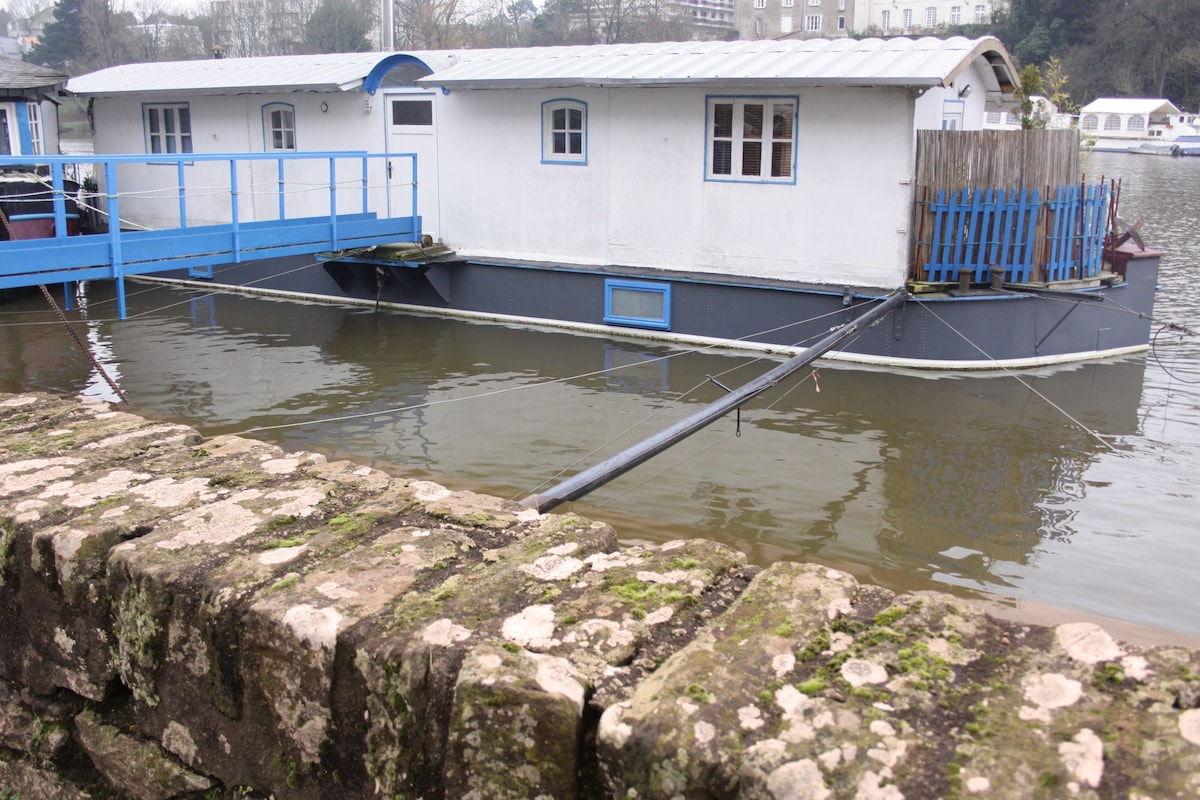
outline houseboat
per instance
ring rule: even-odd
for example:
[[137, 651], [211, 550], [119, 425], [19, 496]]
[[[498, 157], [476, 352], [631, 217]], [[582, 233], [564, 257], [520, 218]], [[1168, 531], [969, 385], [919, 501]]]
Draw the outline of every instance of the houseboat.
[[1159, 98], [1098, 98], [1081, 109], [1079, 119], [1085, 147], [1098, 152], [1127, 152], [1141, 154], [1182, 156], [1200, 156], [1200, 116], [1183, 112], [1171, 101]]
[[[1033, 366], [1132, 353], [1147, 347], [1159, 254], [1116, 244], [1114, 187], [1080, 176], [1076, 131], [981, 131], [987, 111], [1010, 108], [1017, 72], [999, 40], [987, 38], [698, 42], [252, 58], [120, 66], [71, 79], [68, 90], [90, 101], [97, 157], [139, 150], [142, 164], [126, 158], [107, 175], [120, 183], [122, 226], [165, 228], [262, 221], [311, 204], [314, 212], [360, 200], [369, 214], [412, 217], [414, 234], [392, 245], [334, 248], [288, 261], [231, 259], [206, 271], [170, 274], [181, 282], [528, 324], [560, 325], [608, 335], [634, 335], [786, 352], [797, 349], [900, 289], [912, 295], [899, 311], [831, 353], [831, 357], [882, 365], [950, 369]], [[363, 169], [310, 171], [282, 157], [336, 149]], [[245, 153], [259, 160], [223, 175], [204, 154]]]

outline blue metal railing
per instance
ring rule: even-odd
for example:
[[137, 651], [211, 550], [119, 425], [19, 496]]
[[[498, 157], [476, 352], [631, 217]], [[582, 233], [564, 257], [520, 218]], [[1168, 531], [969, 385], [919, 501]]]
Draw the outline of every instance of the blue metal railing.
[[918, 275], [923, 268], [929, 282], [954, 282], [969, 270], [972, 282], [987, 282], [991, 269], [1003, 270], [1006, 283], [1046, 282], [1097, 277], [1101, 272], [1103, 241], [1108, 225], [1109, 187], [1102, 183], [1090, 186], [1060, 186], [1051, 199], [1044, 199], [1037, 189], [963, 189], [956, 191], [938, 190], [936, 199], [927, 205], [933, 221], [929, 240], [918, 242], [918, 254], [928, 253], [924, 263], [916, 264]]
[[[35, 216], [53, 219], [53, 237], [15, 238], [0, 242], [0, 288], [101, 279], [116, 280], [119, 317], [125, 318], [124, 276], [231, 263], [420, 239], [421, 223], [417, 205], [417, 155], [324, 151], [289, 153], [108, 155], [0, 157], [0, 170], [36, 172], [39, 188], [28, 196], [0, 196], [0, 201], [21, 224], [21, 202], [50, 203], [50, 209]], [[91, 165], [101, 186], [103, 231], [73, 236], [68, 223], [81, 196], [68, 189], [67, 172], [83, 166]], [[251, 185], [254, 194], [277, 194], [269, 212], [240, 203], [246, 184], [239, 179], [240, 169], [258, 162], [277, 163], [268, 191]], [[131, 221], [122, 224], [123, 199], [131, 206], [142, 205], [162, 219], [162, 198], [169, 196], [178, 216], [174, 226], [130, 231]], [[195, 186], [195, 181], [214, 179], [204, 164], [228, 163], [225, 186]], [[410, 180], [393, 182], [391, 165], [395, 160], [410, 162]], [[124, 170], [134, 170], [124, 177], [146, 196], [122, 193], [121, 180]], [[352, 171], [353, 193], [339, 184], [339, 169]], [[399, 195], [407, 195], [408, 209], [393, 209]], [[228, 218], [215, 221], [214, 209]], [[305, 195], [298, 204], [292, 193]], [[229, 202], [212, 198], [224, 194]], [[169, 172], [174, 182], [162, 179]]]

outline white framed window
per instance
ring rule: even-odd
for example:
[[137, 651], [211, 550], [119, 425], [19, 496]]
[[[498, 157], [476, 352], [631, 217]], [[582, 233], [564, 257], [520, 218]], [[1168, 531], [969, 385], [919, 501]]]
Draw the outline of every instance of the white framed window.
[[1083, 116], [1081, 123], [1082, 130], [1096, 130], [1098, 127], [1098, 117], [1094, 114], [1088, 114]]
[[170, 104], [144, 104], [143, 109], [143, 116], [146, 152], [157, 154], [193, 153], [189, 104], [185, 103], [172, 103]]
[[961, 7], [956, 5], [951, 7], [950, 12], [950, 23], [953, 25], [959, 25], [961, 22]]
[[40, 111], [40, 104], [37, 102], [27, 102], [28, 127], [30, 136], [30, 141], [33, 155], [40, 155], [45, 153], [42, 121]]
[[291, 104], [281, 103], [273, 103], [262, 106], [262, 112], [264, 139], [264, 150], [269, 151], [294, 151], [298, 148], [296, 144], [295, 115], [294, 108]]
[[891, 29], [891, 10], [883, 10], [881, 13], [880, 29], [885, 32]]
[[808, 0], [808, 5], [811, 7], [819, 7], [821, 3], [821, 0]]
[[805, 32], [818, 32], [822, 30], [822, 16], [818, 14], [811, 14], [805, 16]]
[[709, 97], [707, 112], [707, 155], [706, 176], [707, 180], [773, 183], [795, 183], [796, 121], [799, 99], [795, 97]]
[[1122, 127], [1122, 121], [1120, 116], [1116, 114], [1110, 114], [1106, 116], [1104, 124], [1104, 130], [1109, 131], [1119, 131]]
[[755, 35], [760, 36], [763, 34], [764, 28], [764, 22], [762, 16], [757, 16], [754, 21], [754, 31]]
[[759, 9], [765, 9], [765, 0], [754, 0], [754, 8]]
[[902, 27], [906, 30], [911, 29], [913, 25], [913, 9], [904, 9], [902, 12]]
[[1130, 131], [1144, 131], [1146, 126], [1145, 123], [1145, 117], [1138, 115], [1133, 115], [1128, 118], [1126, 125], [1126, 129]]
[[784, 8], [793, 8], [796, 0], [782, 0], [781, 5]]
[[975, 22], [981, 24], [987, 22], [987, 10], [985, 5], [980, 4], [975, 6]]
[[556, 99], [547, 101], [542, 104], [542, 163], [587, 164], [587, 103], [571, 99]]
[[925, 28], [933, 28], [937, 26], [937, 20], [938, 16], [936, 7], [927, 7], [925, 11]]
[[780, 20], [780, 34], [789, 34], [793, 32], [793, 17], [790, 15], [783, 15]]
[[837, 31], [846, 31], [846, 16], [838, 16], [837, 21]]
[[846, 0], [838, 0], [837, 9], [840, 13], [846, 10]]

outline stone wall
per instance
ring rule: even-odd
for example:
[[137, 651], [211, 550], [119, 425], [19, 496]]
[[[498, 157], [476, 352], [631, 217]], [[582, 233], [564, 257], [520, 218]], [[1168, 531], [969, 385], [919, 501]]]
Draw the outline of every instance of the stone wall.
[[621, 545], [609, 526], [570, 515], [539, 515], [514, 504], [236, 437], [202, 440], [193, 430], [79, 402], [32, 394], [0, 397], [0, 798], [451, 798], [899, 798], [988, 797], [1174, 798], [1200, 795], [1200, 653], [1183, 647], [1133, 648], [1086, 622], [1042, 627], [995, 619], [967, 601], [936, 594], [898, 596], [817, 564], [781, 563], [760, 571], [723, 545], [696, 539], [657, 546]]

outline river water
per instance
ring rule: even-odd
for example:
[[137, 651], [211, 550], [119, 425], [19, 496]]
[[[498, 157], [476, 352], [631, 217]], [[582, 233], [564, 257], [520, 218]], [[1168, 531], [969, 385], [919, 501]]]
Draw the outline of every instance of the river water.
[[[1148, 355], [1036, 374], [939, 376], [826, 366], [792, 380], [575, 505], [584, 514], [612, 522], [626, 541], [705, 536], [741, 549], [757, 564], [792, 558], [820, 561], [895, 590], [932, 589], [1048, 605], [1185, 634], [1200, 635], [1200, 508], [1200, 339], [1165, 329]], [[707, 376], [738, 386], [776, 364], [769, 360], [543, 330], [130, 284], [128, 320], [117, 323], [110, 286], [88, 285], [76, 327], [140, 413], [190, 424], [206, 435], [244, 431], [291, 449], [310, 449], [516, 499], [653, 433], [723, 393]], [[1088, 173], [1122, 178], [1122, 218], [1146, 220], [1141, 232], [1149, 245], [1165, 251], [1156, 319], [1200, 330], [1200, 160], [1094, 153], [1085, 159]], [[0, 305], [0, 391], [36, 390], [114, 396], [35, 293]]]

